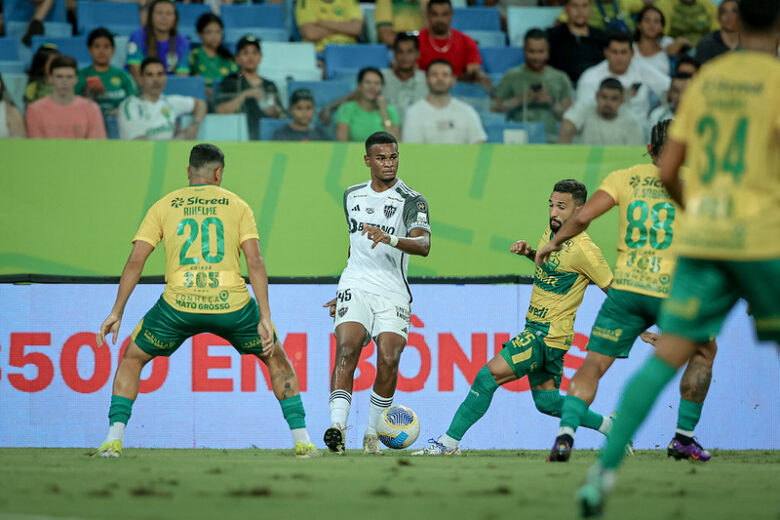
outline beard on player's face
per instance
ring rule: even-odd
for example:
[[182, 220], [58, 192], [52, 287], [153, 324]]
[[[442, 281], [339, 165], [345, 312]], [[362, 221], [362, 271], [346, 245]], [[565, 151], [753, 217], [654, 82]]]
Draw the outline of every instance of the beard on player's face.
[[561, 228], [562, 224], [558, 219], [554, 218], [550, 218], [550, 227], [552, 231], [556, 232]]

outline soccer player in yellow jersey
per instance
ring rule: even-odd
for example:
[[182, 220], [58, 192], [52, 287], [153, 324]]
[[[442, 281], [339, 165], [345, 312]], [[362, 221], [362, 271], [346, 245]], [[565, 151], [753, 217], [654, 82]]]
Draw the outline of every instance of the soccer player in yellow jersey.
[[[156, 356], [170, 356], [189, 336], [208, 331], [225, 338], [242, 354], [254, 354], [268, 366], [275, 396], [279, 399], [283, 414], [291, 429], [297, 457], [310, 457], [320, 455], [308, 437], [296, 374], [277, 337], [271, 318], [267, 290], [267, 275], [252, 210], [241, 198], [221, 187], [225, 159], [220, 149], [209, 144], [198, 144], [191, 151], [187, 173], [191, 185], [167, 194], [150, 208], [133, 240], [134, 247], [122, 273], [116, 299], [111, 312], [100, 327], [96, 343], [101, 347], [111, 333], [115, 345], [125, 306], [140, 277], [146, 260], [160, 241], [164, 243], [166, 254], [166, 287], [162, 296], [137, 326], [115, 375], [109, 415], [109, 433], [94, 455], [118, 458], [122, 452], [123, 433], [139, 390], [140, 375], [144, 366]], [[257, 302], [250, 296], [240, 270], [240, 251], [245, 255], [250, 280]]]
[[[575, 432], [589, 406], [595, 398], [599, 381], [617, 358], [627, 358], [635, 341], [647, 328], [656, 323], [662, 302], [669, 294], [676, 260], [674, 249], [679, 213], [661, 184], [656, 164], [664, 146], [670, 119], [658, 123], [653, 127], [648, 151], [653, 162], [613, 172], [607, 176], [600, 187], [576, 216], [568, 221], [545, 248], [540, 250], [537, 261], [542, 261], [564, 241], [584, 231], [591, 222], [615, 206], [619, 206], [618, 259], [615, 266], [615, 280], [592, 328], [586, 359], [572, 379], [563, 406], [559, 431], [548, 460], [566, 462], [571, 455]], [[668, 449], [669, 456], [706, 461], [712, 457], [692, 436], [700, 417], [703, 403], [709, 388], [716, 347], [713, 341], [701, 346], [686, 370], [680, 384], [681, 398], [678, 414], [677, 432]]]
[[[526, 317], [525, 330], [504, 345], [503, 349], [478, 372], [467, 396], [458, 409], [447, 432], [436, 439], [430, 439], [429, 446], [412, 455], [453, 455], [461, 453], [458, 445], [468, 429], [486, 413], [496, 389], [501, 385], [528, 376], [534, 402], [539, 412], [560, 418], [563, 398], [558, 391], [562, 377], [564, 356], [574, 341], [574, 319], [586, 288], [591, 281], [606, 291], [612, 281], [612, 273], [601, 252], [585, 232], [563, 243], [562, 251], [552, 254], [549, 261], [536, 268], [530, 305]], [[583, 205], [587, 196], [587, 190], [583, 183], [569, 179], [556, 183], [549, 200], [550, 224], [541, 237], [538, 247], [542, 248]], [[583, 418], [582, 425], [607, 434], [612, 426], [612, 419], [588, 410]], [[537, 252], [524, 241], [519, 241], [511, 246], [510, 252], [533, 260]]]
[[[685, 92], [660, 163], [660, 178], [671, 196], [684, 208], [683, 232], [678, 248], [679, 258], [670, 295], [662, 306], [659, 323], [664, 335], [658, 340], [655, 355], [638, 371], [625, 388], [614, 429], [586, 483], [576, 494], [585, 516], [595, 516], [603, 510], [604, 497], [614, 484], [615, 470], [623, 457], [619, 448], [640, 426], [664, 387], [695, 354], [699, 343], [716, 334], [738, 298], [747, 299], [760, 340], [776, 342], [780, 339], [780, 141], [780, 64], [777, 59], [780, 6], [779, 0], [739, 0], [741, 51], [729, 52], [704, 66]], [[691, 171], [684, 176], [684, 187], [680, 181], [680, 166], [685, 160]]]

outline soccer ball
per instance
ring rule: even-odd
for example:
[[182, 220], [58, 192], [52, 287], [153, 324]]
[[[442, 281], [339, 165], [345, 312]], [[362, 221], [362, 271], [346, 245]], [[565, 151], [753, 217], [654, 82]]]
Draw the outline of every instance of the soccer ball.
[[408, 447], [416, 441], [420, 431], [420, 424], [417, 416], [415, 412], [409, 408], [401, 405], [392, 405], [384, 411], [378, 420], [376, 427], [379, 440], [387, 447], [393, 449], [403, 449]]

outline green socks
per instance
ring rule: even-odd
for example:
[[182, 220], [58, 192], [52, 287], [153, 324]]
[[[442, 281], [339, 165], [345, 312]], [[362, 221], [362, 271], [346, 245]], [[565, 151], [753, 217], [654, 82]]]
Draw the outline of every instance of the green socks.
[[300, 394], [281, 401], [280, 404], [284, 417], [288, 424], [290, 429], [292, 430], [305, 428], [305, 413], [300, 395]]
[[681, 398], [678, 412], [677, 433], [685, 433], [687, 436], [692, 437], [696, 426], [700, 420], [703, 404], [686, 400]]
[[467, 430], [483, 416], [489, 407], [493, 396], [498, 387], [498, 385], [487, 367], [485, 365], [478, 373], [465, 400], [459, 407], [446, 434], [450, 437], [459, 441], [463, 438]]
[[[555, 417], [561, 417], [565, 406], [565, 400], [570, 397], [565, 398], [556, 390], [545, 391], [532, 389], [531, 392], [537, 409], [542, 413]], [[577, 424], [593, 430], [600, 430], [604, 420], [603, 416], [590, 410], [583, 401], [575, 397], [571, 398], [576, 400], [580, 403], [575, 403], [578, 414], [582, 405], [585, 406], [584, 414], [576, 418]]]
[[134, 401], [128, 398], [112, 394], [110, 407], [108, 417], [109, 415], [109, 425], [110, 425], [116, 422], [127, 424], [131, 415]]
[[[564, 399], [561, 415], [560, 428], [571, 428], [574, 432], [581, 425], [588, 411], [588, 406], [586, 402], [579, 398], [567, 395]], [[595, 429], [598, 429], [601, 423], [599, 422]]]
[[625, 447], [646, 417], [660, 393], [674, 376], [677, 370], [654, 356], [646, 362], [643, 366], [628, 383], [623, 394], [618, 412], [618, 419], [608, 437], [606, 445], [601, 452], [599, 458], [602, 467], [609, 469], [615, 469], [623, 459]]

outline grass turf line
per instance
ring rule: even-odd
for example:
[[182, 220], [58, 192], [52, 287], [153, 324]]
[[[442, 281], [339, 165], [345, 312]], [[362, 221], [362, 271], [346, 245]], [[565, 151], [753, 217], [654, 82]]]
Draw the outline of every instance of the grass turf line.
[[[87, 458], [85, 449], [4, 448], [0, 450], [0, 520], [45, 518], [96, 519], [305, 518], [350, 520], [427, 518], [433, 520], [472, 519], [485, 520], [519, 518], [569, 519], [577, 517], [572, 495], [596, 456], [594, 451], [577, 451], [569, 464], [545, 464], [546, 451], [470, 451], [459, 457], [410, 457], [408, 452], [387, 452], [381, 457], [364, 456], [356, 451], [341, 457], [326, 454], [322, 459], [297, 460], [286, 450], [207, 450], [127, 449], [121, 460]], [[657, 519], [777, 519], [780, 490], [780, 451], [717, 451], [707, 464], [668, 460], [664, 451], [641, 451], [623, 466], [616, 491], [608, 504], [606, 518]]]

